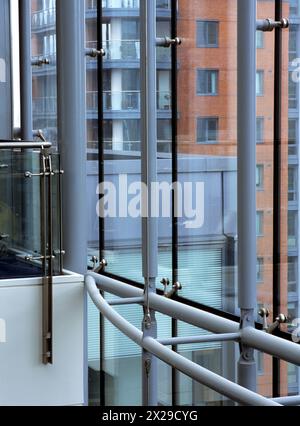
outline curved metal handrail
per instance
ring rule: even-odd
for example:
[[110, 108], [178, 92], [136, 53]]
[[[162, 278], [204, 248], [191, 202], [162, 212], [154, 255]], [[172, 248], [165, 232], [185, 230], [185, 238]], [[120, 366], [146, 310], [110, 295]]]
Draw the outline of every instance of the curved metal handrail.
[[[162, 297], [154, 293], [149, 295], [150, 306], [153, 310], [170, 317], [216, 334], [221, 333], [241, 333], [241, 339], [244, 344], [257, 350], [279, 358], [290, 363], [300, 366], [300, 345], [283, 339], [248, 326], [241, 331], [238, 323], [184, 304], [173, 300]], [[99, 275], [91, 272], [87, 275], [93, 277], [100, 289], [106, 292], [122, 298], [129, 298], [142, 297], [145, 291], [103, 275]]]
[[224, 378], [206, 369], [187, 359], [163, 345], [153, 338], [149, 337], [144, 337], [143, 332], [132, 325], [114, 310], [101, 295], [97, 286], [95, 278], [89, 273], [85, 279], [87, 291], [95, 305], [106, 319], [110, 321], [116, 328], [145, 350], [169, 365], [198, 382], [223, 395], [234, 401], [245, 405], [262, 406], [279, 406], [282, 405], [270, 399], [264, 397]]

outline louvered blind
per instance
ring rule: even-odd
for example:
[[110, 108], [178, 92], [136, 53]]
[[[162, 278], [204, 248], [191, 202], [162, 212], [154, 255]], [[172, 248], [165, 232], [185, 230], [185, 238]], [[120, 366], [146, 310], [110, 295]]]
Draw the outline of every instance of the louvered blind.
[[[222, 298], [222, 249], [218, 247], [199, 247], [193, 248], [180, 249], [179, 262], [179, 279], [183, 286], [183, 290], [179, 293], [186, 298], [216, 308], [221, 308]], [[109, 359], [122, 357], [137, 356], [142, 350], [107, 321], [105, 321], [105, 357]], [[141, 254], [119, 252], [113, 255], [114, 274], [128, 278], [135, 281], [141, 281]], [[99, 359], [99, 313], [89, 299], [89, 316], [88, 320], [89, 332], [89, 360]], [[135, 306], [122, 306], [115, 308], [125, 319], [135, 326], [140, 329], [143, 315], [141, 307]], [[163, 277], [171, 277], [171, 251], [159, 252], [159, 280]], [[157, 314], [159, 338], [171, 337], [171, 319], [166, 316]], [[187, 336], [207, 334], [205, 330], [200, 330], [195, 327], [179, 322], [178, 326], [179, 336]], [[201, 350], [220, 348], [221, 343], [208, 343], [204, 344], [183, 345], [179, 347], [180, 351]], [[107, 295], [108, 300], [116, 297]]]

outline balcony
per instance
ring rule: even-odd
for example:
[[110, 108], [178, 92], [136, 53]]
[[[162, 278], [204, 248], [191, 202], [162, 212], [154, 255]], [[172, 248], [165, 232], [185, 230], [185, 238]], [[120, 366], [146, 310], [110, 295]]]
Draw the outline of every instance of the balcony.
[[[103, 8], [112, 9], [118, 9], [122, 8], [133, 9], [139, 9], [140, 5], [140, 4], [139, 0], [103, 0], [102, 2], [102, 6]], [[171, 7], [171, 0], [157, 0], [157, 8], [160, 9], [170, 9]], [[88, 10], [92, 10], [97, 9], [97, 0], [87, 0], [86, 3], [86, 9]]]
[[[104, 111], [140, 111], [140, 91], [125, 91], [119, 92], [105, 91], [103, 93], [104, 107]], [[170, 91], [164, 91], [162, 92], [157, 92], [157, 107], [159, 111], [170, 111], [172, 107], [171, 99], [171, 95]], [[92, 91], [86, 93], [87, 105], [87, 111], [97, 111], [98, 107], [98, 92]]]
[[57, 113], [57, 98], [53, 96], [54, 97], [41, 97], [33, 98], [33, 113], [35, 116], [56, 115]]
[[[104, 57], [104, 61], [140, 61], [140, 40], [108, 40], [103, 42], [103, 47], [106, 53]], [[170, 50], [163, 47], [157, 47], [157, 62], [171, 62], [171, 54]], [[97, 48], [97, 41], [93, 40], [86, 42], [87, 48]]]
[[44, 27], [54, 26], [56, 21], [56, 12], [55, 8], [50, 8], [52, 9], [46, 9], [35, 12], [32, 15], [32, 22], [31, 20], [33, 30], [45, 28]]
[[[104, 151], [111, 151], [115, 150], [113, 145], [122, 146], [122, 152], [141, 152], [141, 141], [114, 141], [110, 140], [104, 140]], [[172, 153], [172, 140], [157, 140], [157, 148], [159, 153]], [[94, 152], [98, 152], [99, 141], [88, 141], [87, 146], [89, 151]]]
[[[104, 61], [120, 60], [125, 61], [140, 61], [140, 40], [113, 40], [111, 41], [104, 41], [103, 46], [105, 50], [106, 54], [104, 57]], [[97, 48], [97, 41], [87, 41], [87, 48]]]

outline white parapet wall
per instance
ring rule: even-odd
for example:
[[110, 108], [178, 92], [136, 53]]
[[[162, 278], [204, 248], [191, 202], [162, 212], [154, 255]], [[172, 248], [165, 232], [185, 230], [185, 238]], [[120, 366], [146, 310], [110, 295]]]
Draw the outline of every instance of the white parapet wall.
[[83, 277], [79, 275], [66, 273], [66, 275], [54, 278], [53, 295], [53, 365], [44, 366], [42, 362], [42, 281], [37, 278], [0, 281], [0, 317], [2, 326], [5, 327], [0, 345], [0, 406], [44, 406], [81, 405], [84, 401], [84, 288]]

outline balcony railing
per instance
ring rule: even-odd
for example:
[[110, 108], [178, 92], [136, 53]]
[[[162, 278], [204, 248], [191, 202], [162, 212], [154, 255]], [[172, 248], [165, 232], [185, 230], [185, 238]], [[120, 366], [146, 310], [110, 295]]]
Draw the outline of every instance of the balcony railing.
[[[132, 286], [95, 273], [90, 273], [84, 278], [88, 294], [95, 305], [106, 319], [111, 323], [123, 334], [144, 350], [143, 356], [141, 360], [143, 375], [142, 390], [144, 406], [158, 406], [158, 370], [155, 366], [156, 357], [192, 379], [234, 401], [243, 405], [258, 406], [277, 406], [282, 404], [293, 405], [299, 404], [299, 397], [270, 399], [262, 396], [251, 389], [256, 387], [247, 385], [252, 382], [256, 386], [256, 379], [253, 380], [253, 369], [245, 367], [245, 359], [241, 357], [238, 365], [239, 371], [240, 385], [212, 372], [172, 350], [171, 346], [196, 343], [221, 342], [230, 342], [252, 348], [280, 359], [299, 365], [300, 361], [300, 350], [299, 345], [267, 333], [252, 326], [248, 326], [242, 329], [238, 323], [187, 305], [160, 295], [155, 291], [151, 292], [146, 289], [137, 289]], [[141, 312], [152, 309], [153, 319], [156, 311], [168, 318], [172, 318], [205, 330], [213, 334], [205, 335], [195, 332], [195, 336], [188, 336], [164, 339], [158, 339], [156, 330], [151, 332], [145, 327], [141, 330], [131, 324], [125, 317], [120, 315], [114, 308], [121, 305], [125, 306], [140, 306]], [[108, 302], [103, 296], [103, 292], [116, 296], [120, 299], [112, 299]], [[145, 358], [152, 360], [150, 372], [145, 366]], [[251, 361], [251, 366], [256, 364]]]
[[[104, 110], [109, 111], [135, 110], [140, 111], [140, 91], [126, 91], [118, 92], [104, 91], [103, 94], [104, 106]], [[98, 92], [87, 92], [86, 96], [87, 102], [87, 110], [97, 110], [98, 106]]]
[[[140, 111], [140, 91], [126, 91], [118, 92], [106, 91], [103, 92], [104, 110], [107, 111], [126, 111], [131, 110]], [[157, 92], [157, 106], [158, 110], [163, 111], [170, 111], [172, 106], [171, 99], [171, 94], [168, 90], [168, 92]], [[87, 110], [92, 111], [90, 110], [96, 111], [98, 108], [98, 92], [94, 91], [86, 93]]]
[[[57, 59], [56, 52], [52, 52], [50, 53], [46, 53], [32, 56], [32, 60], [33, 62], [37, 62], [46, 58], [49, 60], [49, 65], [47, 66], [56, 66]], [[33, 69], [34, 71], [40, 69], [44, 70], [43, 68], [37, 67], [33, 67]]]
[[[103, 8], [114, 9], [119, 9], [123, 8], [132, 9], [139, 9], [140, 5], [140, 1], [138, 0], [102, 0], [102, 6]], [[170, 9], [171, 7], [171, 0], [157, 0], [157, 8], [160, 9]], [[92, 10], [97, 8], [97, 0], [86, 0], [86, 9], [88, 10]]]
[[[104, 61], [113, 60], [135, 60], [140, 61], [140, 40], [112, 40], [110, 41], [104, 41], [103, 46], [105, 52]], [[97, 48], [97, 41], [87, 41], [87, 47], [92, 48]]]
[[[116, 152], [115, 146], [122, 147], [121, 151], [126, 152], [141, 152], [141, 141], [127, 141], [121, 140], [123, 141], [104, 140], [104, 150], [109, 151], [115, 150]], [[157, 149], [159, 153], [170, 153], [172, 150], [172, 141], [168, 140], [157, 140]], [[99, 141], [88, 141], [87, 145], [89, 150], [94, 151], [98, 151]]]
[[[103, 42], [103, 47], [105, 51], [104, 61], [120, 60], [124, 60], [133, 61], [131, 60], [140, 61], [140, 40], [108, 40]], [[157, 61], [162, 62], [170, 62], [171, 58], [171, 54], [170, 50], [162, 47], [157, 47]], [[91, 40], [86, 43], [88, 48], [97, 48], [97, 41]]]
[[52, 115], [56, 115], [57, 111], [57, 98], [53, 96], [54, 97], [43, 97], [33, 98], [33, 114], [36, 115], [48, 115], [46, 114]]
[[170, 91], [161, 91], [157, 92], [157, 106], [158, 110], [162, 111], [163, 109], [164, 111], [166, 110], [170, 111], [172, 107], [172, 99]]
[[32, 14], [32, 28], [35, 29], [42, 27], [50, 26], [55, 25], [56, 19], [56, 12], [55, 8], [49, 8], [51, 9], [46, 9], [38, 11]]

